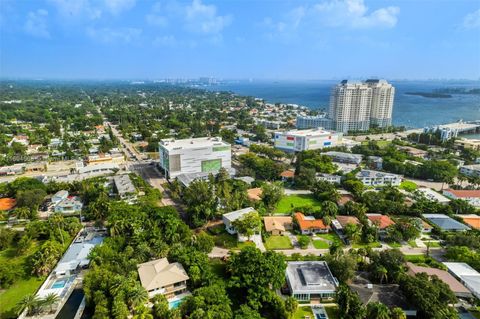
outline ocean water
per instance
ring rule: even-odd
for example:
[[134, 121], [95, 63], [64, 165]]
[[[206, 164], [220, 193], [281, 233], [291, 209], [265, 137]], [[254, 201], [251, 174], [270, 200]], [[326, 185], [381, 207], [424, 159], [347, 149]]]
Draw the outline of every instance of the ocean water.
[[[455, 122], [461, 120], [467, 121], [480, 120], [480, 95], [467, 95], [457, 94], [450, 98], [428, 98], [404, 94], [408, 92], [430, 92], [435, 89], [448, 88], [480, 88], [480, 81], [391, 81], [396, 90], [393, 113], [393, 124], [402, 125], [412, 128]], [[313, 109], [321, 109], [328, 110], [331, 88], [340, 81], [328, 81], [245, 81], [229, 82], [218, 85], [207, 87], [207, 89], [217, 91], [231, 91], [241, 95], [247, 95], [262, 98], [269, 102], [293, 103], [306, 106]]]

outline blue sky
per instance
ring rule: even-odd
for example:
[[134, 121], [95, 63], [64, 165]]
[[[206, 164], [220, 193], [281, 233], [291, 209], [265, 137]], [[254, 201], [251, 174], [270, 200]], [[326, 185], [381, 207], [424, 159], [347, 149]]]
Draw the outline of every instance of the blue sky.
[[156, 0], [0, 0], [0, 77], [52, 78], [144, 78], [148, 79], [211, 76], [222, 78], [320, 79], [376, 76], [391, 79], [465, 78], [480, 79], [480, 0], [389, 0], [381, 1], [359, 0], [265, 0], [225, 0], [221, 1], [201, 0]]

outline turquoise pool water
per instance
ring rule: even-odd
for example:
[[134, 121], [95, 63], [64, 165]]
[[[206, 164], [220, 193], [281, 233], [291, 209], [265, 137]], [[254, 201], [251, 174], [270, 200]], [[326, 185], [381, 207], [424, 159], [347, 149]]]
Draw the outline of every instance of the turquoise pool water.
[[182, 299], [177, 299], [179, 300], [170, 301], [169, 304], [169, 308], [171, 309], [175, 309], [179, 307], [182, 302]]
[[51, 289], [56, 289], [63, 288], [65, 285], [66, 284], [66, 280], [57, 280], [51, 287]]

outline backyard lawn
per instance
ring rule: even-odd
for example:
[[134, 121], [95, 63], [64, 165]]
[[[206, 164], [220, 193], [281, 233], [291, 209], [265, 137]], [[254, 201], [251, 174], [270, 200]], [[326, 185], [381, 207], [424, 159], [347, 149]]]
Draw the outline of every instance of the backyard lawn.
[[293, 317], [295, 319], [304, 319], [306, 315], [311, 317], [309, 318], [313, 318], [313, 313], [310, 306], [301, 306], [300, 308], [299, 306]]
[[0, 291], [0, 298], [1, 302], [0, 313], [0, 318], [16, 318], [16, 316], [13, 312], [13, 309], [20, 299], [27, 294], [34, 293], [41, 285], [45, 279], [45, 277], [40, 277], [30, 276], [26, 268], [27, 268], [25, 264], [28, 256], [34, 252], [38, 245], [36, 242], [24, 255], [18, 256], [14, 248], [7, 249], [0, 252], [0, 264], [6, 264], [8, 259], [8, 263], [22, 270], [25, 275], [22, 279], [17, 280], [14, 284], [6, 289]]
[[339, 317], [339, 311], [338, 307], [334, 306], [325, 306], [325, 309], [327, 313], [329, 319], [338, 319]]
[[281, 249], [289, 249], [293, 248], [293, 247], [290, 240], [288, 236], [276, 236], [272, 235], [266, 239], [265, 244], [266, 249], [272, 250]]
[[320, 206], [320, 202], [313, 197], [313, 195], [289, 195], [283, 197], [278, 204], [275, 213], [280, 214], [285, 214], [289, 213], [293, 211], [298, 207], [303, 207], [307, 206], [318, 207]]
[[16, 318], [13, 309], [18, 302], [25, 296], [29, 294], [35, 293], [44, 281], [46, 277], [31, 277], [27, 279], [22, 279], [17, 281], [11, 286], [6, 290], [0, 292], [1, 305], [0, 310], [0, 318]]
[[255, 245], [251, 242], [246, 242], [242, 243], [238, 242], [236, 235], [232, 235], [228, 233], [225, 229], [223, 225], [217, 225], [219, 226], [212, 227], [208, 229], [209, 233], [214, 237], [215, 246], [221, 247], [227, 249], [241, 249], [248, 245]]

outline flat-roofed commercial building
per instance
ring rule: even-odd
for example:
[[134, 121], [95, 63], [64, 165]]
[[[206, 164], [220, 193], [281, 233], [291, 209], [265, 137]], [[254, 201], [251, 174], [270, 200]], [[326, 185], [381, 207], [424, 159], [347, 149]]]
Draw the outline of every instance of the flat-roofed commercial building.
[[274, 138], [274, 144], [276, 148], [289, 152], [298, 152], [308, 150], [312, 150], [336, 146], [341, 143], [343, 134], [331, 131], [320, 129], [310, 129], [306, 130], [293, 130], [285, 132], [276, 132]]
[[338, 283], [337, 279], [333, 276], [326, 262], [324, 261], [297, 261], [293, 262], [288, 262], [286, 272], [287, 283], [291, 294], [293, 297], [300, 301], [305, 301], [335, 298], [334, 297]]
[[165, 139], [160, 141], [159, 149], [160, 167], [165, 170], [167, 178], [174, 178], [181, 174], [218, 172], [222, 168], [231, 169], [231, 145], [225, 142], [219, 137], [202, 137], [204, 138], [182, 139], [184, 140]]

